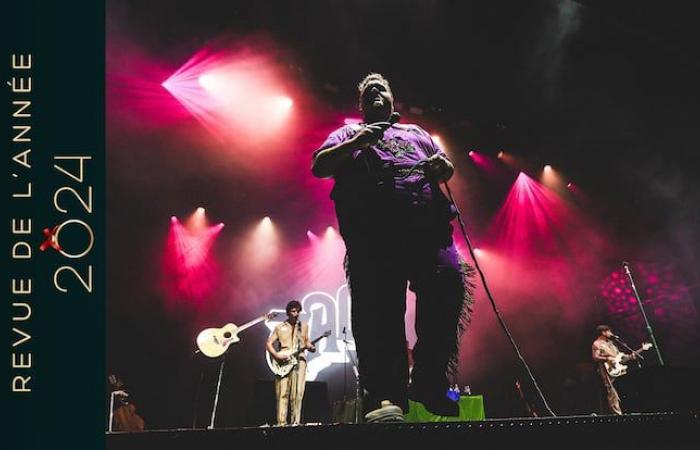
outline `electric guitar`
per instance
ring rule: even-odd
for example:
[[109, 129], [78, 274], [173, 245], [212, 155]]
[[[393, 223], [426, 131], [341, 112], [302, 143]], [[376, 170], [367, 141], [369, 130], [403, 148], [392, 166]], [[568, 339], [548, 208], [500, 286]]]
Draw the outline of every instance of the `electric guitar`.
[[196, 339], [197, 346], [199, 351], [208, 357], [213, 358], [219, 357], [225, 353], [230, 345], [240, 341], [238, 334], [246, 329], [263, 321], [270, 320], [276, 317], [279, 313], [275, 312], [271, 312], [255, 319], [240, 326], [240, 327], [232, 323], [229, 323], [220, 328], [208, 328], [200, 332]]
[[[622, 353], [619, 353], [615, 358], [613, 362], [607, 362], [607, 360], [604, 364], [605, 368], [610, 377], [615, 378], [626, 374], [627, 372], [628, 366], [622, 363], [629, 361], [633, 356]], [[643, 343], [640, 349], [634, 351], [631, 353], [636, 354], [642, 351], [646, 351], [652, 347], [652, 343]]]
[[[275, 375], [283, 377], [290, 373], [294, 367], [298, 366], [298, 357], [306, 348], [301, 348], [293, 352], [289, 349], [282, 350], [278, 352], [279, 355], [287, 358], [282, 361], [278, 360], [277, 358], [271, 357], [272, 370]], [[330, 336], [332, 330], [328, 330], [311, 342], [312, 345], [324, 338]]]

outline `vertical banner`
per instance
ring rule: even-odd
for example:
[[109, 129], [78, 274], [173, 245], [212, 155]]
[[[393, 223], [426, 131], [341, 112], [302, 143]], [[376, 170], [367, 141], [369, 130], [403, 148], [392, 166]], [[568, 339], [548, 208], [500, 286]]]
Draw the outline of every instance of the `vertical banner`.
[[3, 199], [2, 242], [4, 265], [2, 285], [4, 290], [2, 324], [4, 340], [1, 363], [4, 367], [1, 386], [4, 419], [3, 449], [103, 448], [107, 413], [104, 355], [105, 267], [104, 50], [104, 4], [100, 1], [50, 1], [26, 0], [6, 3], [3, 7], [2, 86]]

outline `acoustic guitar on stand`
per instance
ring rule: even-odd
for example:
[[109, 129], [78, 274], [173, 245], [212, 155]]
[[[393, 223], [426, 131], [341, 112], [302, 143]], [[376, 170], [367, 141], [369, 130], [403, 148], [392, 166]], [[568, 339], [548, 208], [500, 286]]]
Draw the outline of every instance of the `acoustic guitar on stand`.
[[215, 358], [224, 354], [228, 349], [230, 345], [240, 341], [238, 334], [248, 328], [261, 322], [273, 319], [280, 314], [277, 312], [271, 312], [239, 326], [229, 323], [220, 328], [208, 328], [200, 332], [196, 339], [198, 350], [206, 356], [211, 358]]

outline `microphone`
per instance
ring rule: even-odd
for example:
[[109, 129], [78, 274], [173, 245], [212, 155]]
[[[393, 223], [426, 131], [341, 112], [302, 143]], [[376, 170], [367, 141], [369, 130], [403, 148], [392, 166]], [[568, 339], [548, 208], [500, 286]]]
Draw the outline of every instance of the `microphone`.
[[391, 115], [386, 123], [378, 126], [383, 130], [381, 131], [385, 131], [400, 120], [400, 113], [393, 111]]
[[624, 270], [628, 275], [630, 274], [629, 263], [627, 261], [623, 261], [622, 264], [622, 266]]
[[619, 339], [621, 338], [617, 335], [614, 334], [611, 336], [615, 339]]
[[346, 328], [344, 325], [342, 332], [342, 334], [346, 334]]

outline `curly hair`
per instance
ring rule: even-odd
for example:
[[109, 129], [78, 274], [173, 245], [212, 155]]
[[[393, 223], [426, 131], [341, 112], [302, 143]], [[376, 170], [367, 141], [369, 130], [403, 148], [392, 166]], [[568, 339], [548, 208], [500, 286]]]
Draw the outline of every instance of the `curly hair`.
[[361, 80], [357, 87], [360, 95], [371, 82], [378, 82], [384, 85], [391, 93], [391, 88], [389, 82], [382, 74], [376, 73], [370, 73], [364, 77], [362, 81]]
[[291, 309], [295, 308], [299, 310], [300, 313], [302, 311], [302, 307], [301, 303], [296, 300], [290, 300], [286, 306], [286, 310], [287, 314], [289, 313]]
[[604, 331], [611, 331], [611, 327], [607, 325], [599, 325], [596, 327], [596, 331], [598, 335], [602, 335]]

